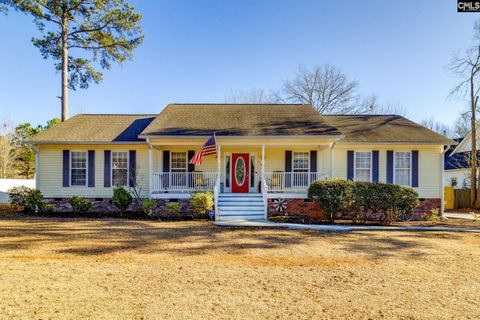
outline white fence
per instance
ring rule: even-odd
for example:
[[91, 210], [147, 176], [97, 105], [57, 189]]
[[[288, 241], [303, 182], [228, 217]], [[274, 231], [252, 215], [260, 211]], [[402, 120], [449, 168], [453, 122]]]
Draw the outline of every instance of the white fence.
[[266, 172], [265, 177], [268, 193], [302, 193], [306, 192], [309, 186], [313, 181], [327, 178], [327, 175], [316, 172]]
[[24, 186], [31, 188], [35, 188], [35, 180], [33, 179], [0, 179], [0, 203], [8, 203], [9, 199], [7, 191], [13, 187]]
[[217, 176], [217, 172], [172, 172], [168, 173], [152, 173], [152, 192], [182, 192], [205, 191], [213, 191]]

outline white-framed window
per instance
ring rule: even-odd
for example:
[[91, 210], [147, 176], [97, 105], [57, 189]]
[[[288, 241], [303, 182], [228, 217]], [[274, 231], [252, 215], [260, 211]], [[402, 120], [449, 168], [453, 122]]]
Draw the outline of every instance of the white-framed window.
[[308, 172], [310, 167], [310, 162], [309, 164], [310, 158], [310, 154], [307, 150], [307, 152], [293, 152], [292, 155], [292, 171], [295, 172]]
[[188, 166], [187, 156], [187, 152], [171, 152], [170, 167], [171, 172], [187, 172]]
[[87, 151], [70, 151], [70, 186], [87, 186]]
[[407, 186], [411, 186], [411, 152], [406, 151], [404, 152], [394, 152], [394, 183], [400, 185]]
[[372, 174], [372, 152], [368, 151], [360, 151], [354, 153], [354, 180], [356, 181], [371, 182]]
[[128, 151], [112, 151], [111, 165], [112, 171], [112, 186], [128, 186], [128, 174], [129, 176], [128, 167]]

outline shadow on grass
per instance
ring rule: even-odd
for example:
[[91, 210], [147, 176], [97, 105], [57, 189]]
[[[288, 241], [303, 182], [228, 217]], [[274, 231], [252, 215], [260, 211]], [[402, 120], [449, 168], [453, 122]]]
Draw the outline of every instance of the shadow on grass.
[[332, 246], [341, 253], [353, 253], [373, 259], [383, 259], [393, 255], [401, 254], [406, 257], [417, 258], [422, 256], [424, 250], [430, 246], [425, 240], [433, 238], [443, 238], [451, 240], [460, 239], [460, 235], [451, 233], [377, 232], [342, 233], [267, 229], [241, 229], [217, 227], [206, 222], [172, 222], [138, 221], [115, 219], [102, 220], [82, 219], [35, 218], [29, 217], [5, 218], [0, 217], [0, 250], [26, 250], [42, 247], [60, 254], [87, 256], [94, 256], [125, 252], [174, 254], [181, 256], [202, 255], [220, 251], [229, 255], [252, 249], [262, 249], [266, 251], [291, 247], [302, 244], [320, 246]]

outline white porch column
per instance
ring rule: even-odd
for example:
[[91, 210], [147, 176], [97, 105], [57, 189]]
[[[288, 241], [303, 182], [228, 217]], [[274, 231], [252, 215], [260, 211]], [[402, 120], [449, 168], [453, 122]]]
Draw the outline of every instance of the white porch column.
[[152, 152], [152, 145], [149, 143], [149, 180], [149, 193], [150, 197], [151, 197], [153, 189], [153, 169]]
[[222, 145], [218, 144], [217, 151], [217, 171], [218, 177], [217, 177], [220, 182], [221, 178], [221, 146]]
[[261, 172], [262, 185], [263, 187], [263, 182], [265, 178], [265, 145], [262, 145], [262, 149]]
[[330, 158], [329, 173], [330, 179], [333, 179], [333, 175], [334, 161], [334, 148], [335, 142], [333, 142], [330, 144], [330, 148], [329, 152], [330, 154]]

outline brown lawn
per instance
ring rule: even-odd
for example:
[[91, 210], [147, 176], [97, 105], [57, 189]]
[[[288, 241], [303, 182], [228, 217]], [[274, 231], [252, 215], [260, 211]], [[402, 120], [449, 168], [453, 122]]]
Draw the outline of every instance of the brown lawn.
[[257, 229], [246, 230], [219, 228], [204, 222], [151, 222], [141, 221], [33, 218], [0, 216], [0, 319], [162, 319], [166, 318], [187, 319], [191, 318], [212, 319], [272, 319], [373, 318], [432, 319], [480, 317], [480, 235], [463, 233], [364, 232], [346, 234]]

